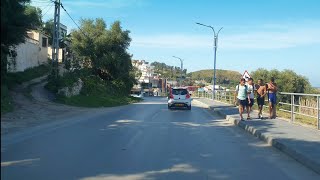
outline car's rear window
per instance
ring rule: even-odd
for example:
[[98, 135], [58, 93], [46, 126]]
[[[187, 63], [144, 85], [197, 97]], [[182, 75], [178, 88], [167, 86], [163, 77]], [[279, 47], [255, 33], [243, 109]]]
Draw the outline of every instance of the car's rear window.
[[189, 92], [185, 89], [172, 89], [172, 94], [175, 95], [187, 95], [188, 93]]

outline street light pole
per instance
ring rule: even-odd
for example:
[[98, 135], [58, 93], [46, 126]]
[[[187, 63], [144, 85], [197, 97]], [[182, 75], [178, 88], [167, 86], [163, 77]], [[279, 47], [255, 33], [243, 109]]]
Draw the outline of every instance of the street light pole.
[[147, 70], [148, 72], [148, 77], [149, 81], [148, 85], [149, 97], [151, 94], [151, 67], [149, 66]]
[[215, 89], [216, 81], [216, 55], [217, 51], [218, 37], [219, 33], [223, 27], [221, 27], [217, 33], [215, 31], [213, 27], [212, 26], [204, 25], [206, 24], [197, 23], [196, 24], [210, 28], [211, 28], [214, 34], [214, 67], [213, 82], [212, 98], [214, 100]]
[[183, 59], [179, 58], [180, 57], [172, 56], [175, 58], [179, 59], [181, 63], [181, 68], [180, 81], [180, 86], [182, 86], [182, 81], [183, 67]]

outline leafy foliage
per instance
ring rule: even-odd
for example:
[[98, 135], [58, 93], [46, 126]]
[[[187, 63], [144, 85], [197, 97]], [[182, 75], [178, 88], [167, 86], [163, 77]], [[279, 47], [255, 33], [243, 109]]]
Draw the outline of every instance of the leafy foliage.
[[[278, 91], [281, 92], [302, 93], [316, 93], [316, 91], [311, 85], [307, 78], [303, 76], [297, 74], [293, 71], [291, 70], [287, 70], [279, 71], [275, 69], [269, 71], [265, 69], [261, 68], [254, 71], [251, 73], [252, 77], [256, 80], [261, 79], [263, 79], [266, 83], [269, 82], [271, 77], [274, 77], [276, 82], [278, 86]], [[287, 99], [291, 97], [283, 96], [279, 95], [279, 101], [284, 101], [289, 100]]]
[[310, 83], [306, 77], [296, 74], [294, 71], [290, 70], [282, 70], [284, 71], [272, 70], [261, 69], [261, 68], [254, 71], [251, 73], [252, 77], [256, 80], [258, 79], [262, 79], [266, 82], [269, 82], [271, 77], [274, 77], [278, 86], [278, 91], [286, 92], [301, 93], [309, 93], [312, 91], [312, 87]]
[[8, 89], [7, 85], [1, 85], [1, 114], [4, 113], [9, 112], [13, 110], [12, 99], [9, 93], [9, 89]]
[[103, 19], [99, 18], [95, 20], [89, 19], [83, 19], [81, 22], [81, 30], [76, 30], [72, 31], [71, 36], [72, 43], [71, 48], [72, 50], [80, 60], [82, 60], [87, 67], [92, 68], [93, 75], [98, 76], [104, 80], [109, 82], [113, 82], [120, 86], [125, 93], [129, 93], [132, 87], [135, 82], [134, 73], [130, 73], [134, 70], [131, 63], [131, 55], [127, 51], [131, 41], [128, 30], [123, 31], [120, 25], [119, 21], [114, 22], [108, 30], [106, 24]]
[[[154, 66], [154, 72], [162, 75], [161, 76], [161, 77], [170, 79], [171, 80], [177, 80], [177, 78], [180, 78], [181, 74], [181, 68], [179, 67], [166, 65], [165, 63], [156, 62], [152, 62], [151, 65]], [[184, 69], [182, 73], [184, 77], [186, 75], [187, 71], [187, 69]]]
[[45, 23], [44, 21], [44, 25], [42, 29], [45, 34], [48, 35], [48, 44], [51, 46], [52, 45], [53, 37], [54, 21], [53, 19], [51, 19], [47, 20]]
[[50, 70], [50, 68], [48, 64], [42, 64], [42, 65], [35, 67], [26, 69], [26, 70], [22, 72], [8, 73], [7, 76], [7, 84], [9, 87], [9, 88], [17, 84], [21, 84], [24, 82], [26, 82], [38, 77], [40, 77], [46, 75]]

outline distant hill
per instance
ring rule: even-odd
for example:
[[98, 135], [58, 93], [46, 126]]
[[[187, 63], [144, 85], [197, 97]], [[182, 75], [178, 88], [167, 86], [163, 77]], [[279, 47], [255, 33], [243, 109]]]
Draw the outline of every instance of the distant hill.
[[[236, 71], [218, 69], [216, 72], [216, 80], [217, 84], [228, 86], [232, 86], [237, 84], [242, 76], [243, 75]], [[193, 80], [204, 80], [208, 83], [211, 83], [213, 78], [213, 69], [204, 69], [206, 70], [201, 70], [193, 72], [188, 73], [187, 76], [191, 78]]]

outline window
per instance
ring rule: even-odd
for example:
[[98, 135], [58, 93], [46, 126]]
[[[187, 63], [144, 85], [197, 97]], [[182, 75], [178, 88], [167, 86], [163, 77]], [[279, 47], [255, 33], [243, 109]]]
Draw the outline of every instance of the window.
[[172, 94], [177, 95], [184, 95], [188, 94], [188, 91], [185, 89], [172, 89]]
[[42, 38], [42, 47], [47, 47], [47, 38], [43, 37]]

